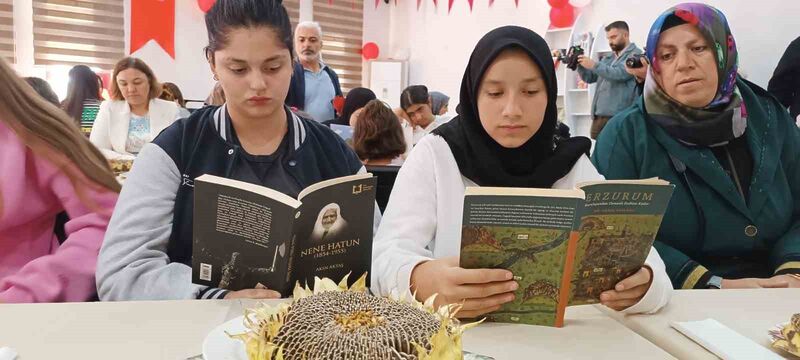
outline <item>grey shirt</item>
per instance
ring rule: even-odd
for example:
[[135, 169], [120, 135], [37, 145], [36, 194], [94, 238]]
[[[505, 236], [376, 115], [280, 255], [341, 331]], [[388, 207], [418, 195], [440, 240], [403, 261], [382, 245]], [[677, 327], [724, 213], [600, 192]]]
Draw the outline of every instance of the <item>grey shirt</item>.
[[625, 68], [625, 63], [628, 57], [634, 54], [641, 54], [642, 52], [634, 43], [630, 43], [616, 58], [613, 54], [600, 59], [595, 65], [594, 69], [587, 69], [579, 66], [577, 70], [582, 79], [588, 83], [597, 83], [592, 104], [592, 116], [599, 116], [612, 117], [631, 105], [638, 96], [635, 77], [627, 72]]

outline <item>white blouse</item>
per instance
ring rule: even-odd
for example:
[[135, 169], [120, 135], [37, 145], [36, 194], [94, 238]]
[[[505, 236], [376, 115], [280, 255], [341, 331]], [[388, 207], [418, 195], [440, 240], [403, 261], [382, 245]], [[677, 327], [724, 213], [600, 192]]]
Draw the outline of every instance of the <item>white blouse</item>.
[[[423, 138], [415, 147], [399, 172], [385, 212], [374, 241], [371, 286], [372, 291], [381, 295], [399, 295], [404, 292], [409, 293], [411, 272], [418, 263], [428, 260], [460, 255], [460, 251], [463, 205], [465, 189], [476, 184], [461, 175], [454, 157], [445, 140], [439, 136], [431, 135]], [[669, 301], [673, 289], [664, 264], [656, 250], [652, 248], [645, 263], [653, 270], [653, 279], [650, 289], [640, 302], [623, 311], [629, 313], [651, 313], [657, 311]], [[604, 179], [584, 155], [574, 166], [568, 174], [553, 185], [554, 189], [573, 189], [577, 183]]]

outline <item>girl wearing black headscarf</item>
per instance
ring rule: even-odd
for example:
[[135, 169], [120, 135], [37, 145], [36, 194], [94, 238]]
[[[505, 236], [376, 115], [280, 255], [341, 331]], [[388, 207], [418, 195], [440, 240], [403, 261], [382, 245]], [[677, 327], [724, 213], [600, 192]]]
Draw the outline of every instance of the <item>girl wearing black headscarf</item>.
[[335, 124], [349, 126], [350, 124], [350, 118], [354, 112], [364, 107], [372, 100], [376, 99], [374, 92], [369, 89], [360, 87], [350, 90], [347, 94], [341, 116], [324, 122], [322, 123], [328, 126]]
[[[459, 317], [474, 317], [497, 310], [503, 304], [514, 300], [518, 285], [509, 271], [500, 269], [464, 269], [459, 267], [462, 211], [465, 187], [477, 186], [572, 189], [578, 182], [603, 180], [587, 157], [591, 142], [586, 137], [555, 141], [557, 84], [549, 48], [542, 38], [530, 30], [512, 25], [494, 29], [480, 40], [472, 54], [463, 78], [457, 117], [437, 129], [418, 143], [400, 171], [374, 243], [372, 289], [382, 295], [414, 292], [420, 300], [438, 292], [437, 304], [465, 302]], [[656, 251], [652, 250], [643, 269], [602, 295], [600, 301], [612, 308], [629, 312], [653, 312], [668, 302], [671, 287], [662, 262]]]

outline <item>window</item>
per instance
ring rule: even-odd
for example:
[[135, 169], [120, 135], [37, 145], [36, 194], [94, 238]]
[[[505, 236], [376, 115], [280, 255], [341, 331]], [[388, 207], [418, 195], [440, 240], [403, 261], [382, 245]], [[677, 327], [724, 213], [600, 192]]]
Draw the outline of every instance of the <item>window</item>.
[[33, 0], [34, 38], [34, 64], [39, 65], [54, 65], [61, 64], [68, 65], [83, 64], [107, 70], [112, 69], [115, 63], [125, 55], [124, 11], [123, 0]]
[[0, 56], [12, 64], [15, 60], [14, 36], [13, 23], [13, 0], [0, 0]]
[[287, 11], [291, 22], [292, 27], [293, 31], [299, 21], [299, 6], [300, 8], [299, 1], [301, 0], [286, 0], [282, 2]]
[[343, 92], [347, 93], [350, 89], [362, 86], [362, 57], [360, 53], [363, 40], [363, 1], [335, 1], [330, 5], [327, 0], [314, 0], [313, 19], [321, 25], [323, 33], [322, 39], [324, 43], [322, 54], [323, 61], [329, 66], [335, 70], [339, 78]]

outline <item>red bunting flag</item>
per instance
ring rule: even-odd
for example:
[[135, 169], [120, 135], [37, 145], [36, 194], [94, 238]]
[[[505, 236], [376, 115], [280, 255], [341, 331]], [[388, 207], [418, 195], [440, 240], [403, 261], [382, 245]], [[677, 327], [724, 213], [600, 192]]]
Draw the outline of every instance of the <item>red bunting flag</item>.
[[448, 12], [449, 14], [451, 10], [454, 2], [454, 0], [448, 0]]
[[151, 39], [161, 46], [174, 60], [175, 56], [175, 35], [175, 0], [136, 0], [131, 2], [131, 12], [130, 53], [133, 53], [142, 48]]
[[422, 0], [417, 0], [417, 10], [419, 11]]
[[469, 5], [470, 11], [471, 12], [472, 12], [473, 6], [473, 4], [474, 0], [467, 0]]

